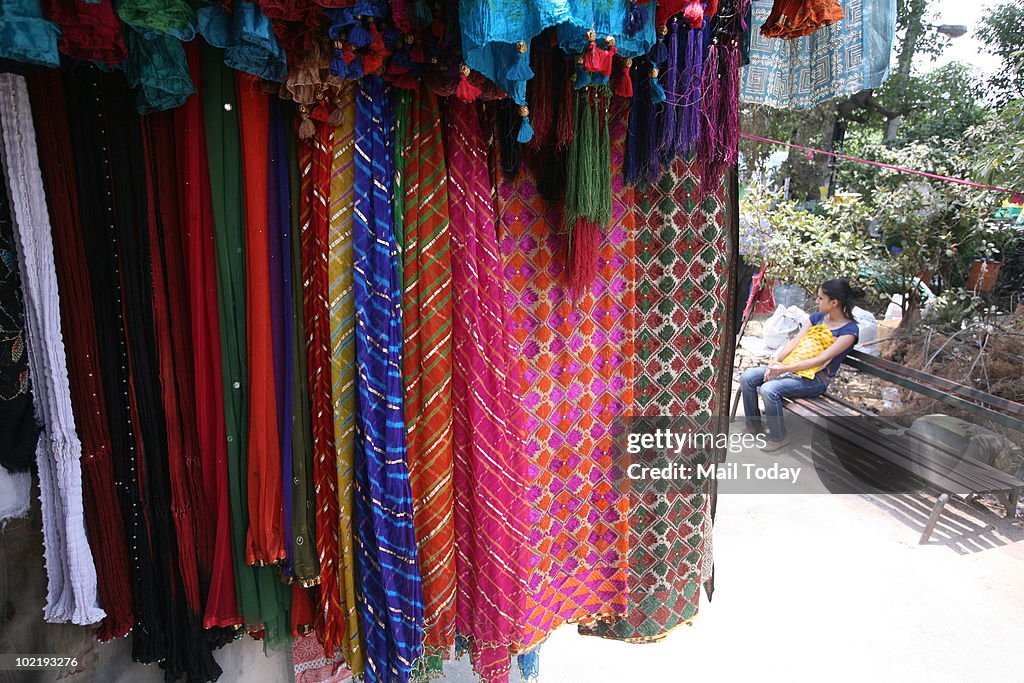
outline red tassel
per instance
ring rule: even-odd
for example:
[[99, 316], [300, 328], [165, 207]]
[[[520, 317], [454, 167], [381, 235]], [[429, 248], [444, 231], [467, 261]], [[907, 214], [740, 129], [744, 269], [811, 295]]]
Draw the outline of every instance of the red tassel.
[[469, 103], [474, 101], [482, 94], [482, 90], [469, 82], [467, 73], [468, 69], [464, 69], [460, 74], [459, 84], [456, 89], [455, 94], [461, 101]]
[[559, 107], [559, 116], [556, 128], [556, 148], [565, 149], [571, 144], [575, 136], [575, 93], [571, 76], [575, 66], [567, 60], [566, 65], [566, 72], [562, 80], [563, 85]]
[[547, 55], [537, 61], [536, 76], [528, 84], [528, 99], [530, 107], [534, 135], [529, 145], [534, 148], [550, 144], [554, 126], [555, 88], [556, 69], [558, 64], [553, 54], [548, 59]]
[[588, 72], [595, 73], [599, 73], [606, 76], [610, 76], [612, 72], [612, 68], [613, 58], [616, 53], [616, 49], [614, 45], [608, 49], [604, 49], [598, 48], [596, 42], [591, 41], [584, 56], [584, 67]]
[[382, 34], [376, 24], [371, 22], [369, 25], [368, 30], [371, 36], [371, 42], [367, 52], [363, 56], [363, 73], [368, 75], [376, 72], [382, 68], [385, 60], [388, 55], [388, 51], [385, 45]]
[[570, 289], [576, 297], [582, 296], [596, 279], [598, 268], [599, 251], [602, 239], [600, 228], [593, 222], [581, 217], [577, 219], [576, 225], [571, 237], [569, 264], [569, 283]]
[[691, 29], [699, 29], [703, 28], [704, 10], [699, 0], [689, 0], [684, 7], [683, 15]]
[[631, 77], [631, 68], [632, 60], [628, 59], [623, 61], [622, 65], [618, 73], [618, 77], [615, 82], [613, 88], [613, 92], [618, 96], [627, 98], [631, 98], [634, 93]]
[[703, 14], [705, 18], [711, 18], [715, 16], [718, 12], [719, 0], [708, 0], [707, 4], [704, 10]]
[[342, 58], [346, 66], [350, 65], [357, 57], [353, 48], [350, 44], [346, 44], [342, 50]]

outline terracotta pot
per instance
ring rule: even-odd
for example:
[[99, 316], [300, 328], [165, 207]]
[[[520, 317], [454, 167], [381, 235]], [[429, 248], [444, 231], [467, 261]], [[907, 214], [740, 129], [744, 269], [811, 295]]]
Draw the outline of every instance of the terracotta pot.
[[968, 289], [987, 293], [992, 292], [995, 288], [1001, 268], [1001, 262], [982, 259], [975, 259], [972, 263], [970, 268], [967, 286]]

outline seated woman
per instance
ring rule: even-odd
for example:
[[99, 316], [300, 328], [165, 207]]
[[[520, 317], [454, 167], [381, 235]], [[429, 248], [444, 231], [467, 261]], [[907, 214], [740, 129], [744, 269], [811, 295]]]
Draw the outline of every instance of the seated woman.
[[767, 423], [767, 445], [761, 450], [774, 451], [788, 444], [782, 413], [783, 398], [806, 398], [822, 395], [845, 357], [857, 342], [859, 329], [852, 316], [854, 301], [864, 295], [862, 290], [852, 288], [846, 279], [831, 279], [821, 284], [815, 300], [818, 309], [803, 326], [798, 334], [784, 345], [775, 355], [769, 365], [750, 369], [742, 374], [739, 382], [748, 432], [761, 432], [761, 417], [757, 397], [759, 393], [764, 401]]

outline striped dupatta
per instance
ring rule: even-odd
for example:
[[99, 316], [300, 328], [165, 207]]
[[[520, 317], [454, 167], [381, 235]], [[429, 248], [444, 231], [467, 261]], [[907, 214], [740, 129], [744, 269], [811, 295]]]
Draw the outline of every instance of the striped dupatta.
[[507, 680], [512, 651], [519, 643], [526, 602], [528, 519], [527, 499], [528, 465], [523, 452], [522, 416], [518, 392], [519, 372], [507, 320], [502, 264], [498, 251], [493, 187], [489, 174], [486, 142], [474, 106], [452, 101], [444, 134], [449, 167], [452, 267], [455, 314], [453, 328], [453, 417], [457, 599], [457, 631], [469, 641], [474, 669], [486, 682]]

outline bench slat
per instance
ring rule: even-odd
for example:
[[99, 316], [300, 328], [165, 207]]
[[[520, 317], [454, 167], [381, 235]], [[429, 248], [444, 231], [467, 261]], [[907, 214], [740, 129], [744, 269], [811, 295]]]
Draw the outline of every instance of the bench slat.
[[[1001, 487], [1010, 489], [1024, 485], [1024, 481], [984, 463], [965, 458], [960, 454], [951, 450], [944, 444], [917, 435], [903, 438], [908, 440], [914, 438], [932, 447], [933, 451], [926, 451], [915, 456], [925, 458], [935, 463], [938, 468], [952, 468], [974, 481], [979, 487], [997, 490]], [[844, 407], [856, 414], [869, 417], [891, 428], [903, 429], [901, 426], [883, 417], [868, 413], [861, 408], [839, 398], [825, 395], [826, 403], [834, 403]], [[842, 413], [836, 413], [836, 417], [841, 417]]]
[[[860, 432], [846, 425], [833, 423], [827, 423], [821, 426], [850, 442], [866, 448], [880, 457], [906, 470], [916, 477], [934, 485], [943, 490], [955, 493], [965, 492], [986, 493], [1001, 491], [1009, 491], [1024, 484], [1020, 482], [1016, 484], [997, 482], [984, 483], [975, 480], [962, 471], [952, 470], [927, 458], [923, 460], [913, 459], [899, 451], [896, 446], [904, 446], [889, 438], [874, 432]], [[788, 404], [792, 410], [817, 424], [837, 415], [820, 410], [824, 401], [818, 400], [799, 399]]]
[[876, 366], [898, 374], [902, 374], [914, 380], [945, 392], [970, 398], [985, 404], [988, 409], [1005, 412], [1018, 417], [1024, 422], [1024, 405], [954, 381], [901, 365], [890, 360], [871, 356], [860, 351], [852, 350], [846, 358], [870, 366]]

